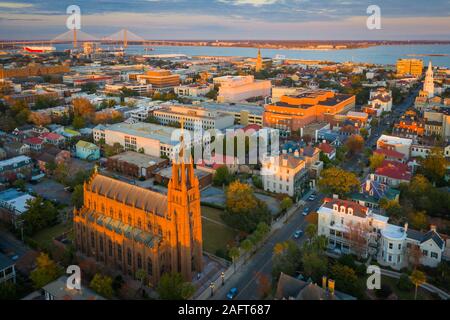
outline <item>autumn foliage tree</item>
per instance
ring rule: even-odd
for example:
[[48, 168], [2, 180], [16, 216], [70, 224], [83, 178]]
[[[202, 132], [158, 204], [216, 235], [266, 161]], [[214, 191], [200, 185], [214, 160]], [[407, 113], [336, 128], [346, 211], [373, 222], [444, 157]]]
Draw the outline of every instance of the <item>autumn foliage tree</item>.
[[94, 105], [87, 99], [83, 98], [76, 98], [72, 100], [72, 101], [74, 117], [82, 117], [85, 121], [89, 121], [89, 122], [93, 120], [95, 113], [96, 110]]
[[57, 278], [62, 273], [61, 270], [54, 261], [50, 259], [48, 255], [42, 252], [36, 259], [36, 263], [37, 265], [36, 269], [31, 272], [30, 277], [32, 281], [35, 288], [39, 289]]
[[379, 154], [375, 153], [370, 157], [369, 162], [370, 160], [370, 168], [374, 171], [381, 166], [384, 160], [385, 160], [385, 156], [383, 154]]
[[350, 155], [354, 155], [362, 151], [364, 146], [364, 138], [360, 135], [351, 135], [347, 140], [345, 144], [347, 148]]
[[38, 126], [45, 126], [53, 122], [51, 118], [50, 115], [44, 113], [36, 112], [31, 112], [29, 116], [29, 121]]
[[426, 158], [421, 161], [421, 166], [420, 170], [429, 180], [435, 183], [441, 182], [446, 173], [447, 167], [449, 163], [444, 156], [442, 150], [437, 148], [433, 148]]
[[345, 196], [344, 195], [356, 190], [359, 186], [360, 182], [356, 175], [354, 173], [346, 171], [340, 168], [336, 167], [332, 167], [322, 171], [320, 179], [318, 185], [322, 192], [329, 194], [337, 194], [341, 197]]
[[250, 233], [254, 231], [260, 222], [264, 222], [270, 225], [271, 215], [265, 203], [256, 198], [250, 185], [238, 181], [234, 181], [229, 186], [226, 192], [226, 210], [223, 216], [225, 222], [234, 228]]

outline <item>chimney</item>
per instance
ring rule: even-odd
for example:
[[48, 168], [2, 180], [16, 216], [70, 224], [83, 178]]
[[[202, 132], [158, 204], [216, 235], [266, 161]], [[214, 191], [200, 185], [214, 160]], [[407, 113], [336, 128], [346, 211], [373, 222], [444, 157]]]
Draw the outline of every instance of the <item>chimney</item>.
[[333, 199], [339, 199], [339, 195], [335, 194], [333, 194]]
[[430, 230], [436, 232], [437, 228], [436, 230], [436, 225], [430, 225]]
[[300, 155], [298, 150], [295, 150], [294, 155], [294, 157], [299, 158]]
[[327, 278], [328, 277], [324, 276], [322, 278], [322, 286], [323, 290], [327, 290]]
[[407, 232], [408, 228], [408, 224], [407, 221], [404, 225], [404, 229], [405, 233]]
[[328, 288], [331, 295], [332, 296], [334, 295], [335, 281], [331, 279], [329, 279], [328, 282]]

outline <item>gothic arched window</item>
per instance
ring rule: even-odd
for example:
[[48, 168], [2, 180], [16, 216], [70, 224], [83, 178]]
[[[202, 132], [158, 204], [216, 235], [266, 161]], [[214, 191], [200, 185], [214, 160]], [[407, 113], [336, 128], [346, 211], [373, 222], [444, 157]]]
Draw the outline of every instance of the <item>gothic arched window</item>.
[[130, 249], [127, 249], [127, 259], [128, 265], [131, 265], [132, 263], [132, 254]]
[[142, 268], [142, 258], [140, 253], [138, 253], [137, 258], [137, 268], [140, 269]]
[[147, 263], [147, 272], [149, 276], [152, 276], [153, 272], [153, 266], [151, 258], [148, 258]]

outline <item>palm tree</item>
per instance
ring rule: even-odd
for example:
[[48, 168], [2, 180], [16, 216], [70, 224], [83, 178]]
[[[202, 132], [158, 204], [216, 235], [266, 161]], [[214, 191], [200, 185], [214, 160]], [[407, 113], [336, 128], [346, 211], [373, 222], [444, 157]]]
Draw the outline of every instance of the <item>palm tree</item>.
[[235, 247], [232, 247], [229, 251], [229, 255], [232, 259], [234, 267], [235, 272], [236, 270], [236, 263], [235, 265], [236, 259], [238, 259], [240, 255], [240, 251], [239, 248]]
[[426, 275], [422, 272], [416, 269], [412, 272], [412, 273], [410, 277], [411, 281], [414, 283], [415, 287], [415, 300], [417, 300], [417, 295], [418, 287], [426, 282]]
[[253, 242], [252, 244], [251, 240], [247, 239], [245, 240], [241, 243], [241, 247], [245, 252], [250, 253], [253, 248]]

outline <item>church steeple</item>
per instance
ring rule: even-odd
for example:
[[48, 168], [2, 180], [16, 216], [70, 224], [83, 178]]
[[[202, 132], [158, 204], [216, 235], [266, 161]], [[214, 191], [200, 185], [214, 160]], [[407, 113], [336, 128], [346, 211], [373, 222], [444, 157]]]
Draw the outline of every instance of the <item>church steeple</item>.
[[181, 130], [179, 152], [173, 156], [172, 165], [172, 176], [168, 185], [168, 214], [170, 218], [175, 220], [175, 229], [173, 231], [177, 236], [172, 239], [173, 254], [172, 255], [173, 263], [178, 266], [177, 272], [180, 272], [186, 280], [191, 280], [194, 271], [201, 272], [202, 268], [202, 229], [199, 182], [194, 173], [194, 165], [191, 157], [186, 154], [186, 144], [184, 138], [184, 121], [182, 118], [180, 122]]
[[256, 66], [255, 70], [256, 72], [260, 72], [263, 68], [263, 63], [261, 54], [261, 50], [259, 49], [258, 48], [258, 53], [256, 61]]
[[423, 92], [424, 91], [428, 94], [428, 98], [430, 98], [434, 97], [434, 76], [432, 66], [432, 62], [430, 61], [428, 66], [428, 70], [427, 70], [423, 88]]

